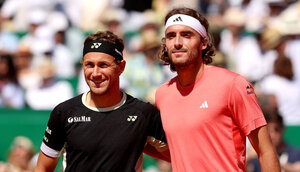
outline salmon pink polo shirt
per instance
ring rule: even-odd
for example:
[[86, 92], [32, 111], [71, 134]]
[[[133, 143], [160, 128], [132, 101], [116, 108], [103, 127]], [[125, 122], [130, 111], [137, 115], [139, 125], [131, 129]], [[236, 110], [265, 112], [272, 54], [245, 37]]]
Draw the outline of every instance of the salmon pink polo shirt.
[[182, 87], [176, 77], [165, 83], [159, 87], [156, 93], [156, 106], [160, 109], [163, 126], [167, 137], [167, 141], [170, 149], [173, 172], [196, 172], [205, 171], [222, 172], [245, 171], [246, 136], [252, 131], [266, 124], [263, 114], [258, 103], [252, 85], [243, 77], [226, 69], [207, 65], [204, 70], [200, 78], [192, 85]]

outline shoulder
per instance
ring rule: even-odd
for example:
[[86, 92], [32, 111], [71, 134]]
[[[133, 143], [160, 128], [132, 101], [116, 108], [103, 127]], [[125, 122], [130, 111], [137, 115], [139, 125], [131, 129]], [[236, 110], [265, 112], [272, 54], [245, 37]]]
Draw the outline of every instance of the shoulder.
[[155, 106], [148, 102], [145, 102], [139, 99], [132, 97], [132, 96], [127, 94], [126, 108], [128, 108], [145, 113], [149, 113], [158, 112], [158, 110]]
[[241, 76], [240, 75], [225, 68], [218, 67], [210, 65], [207, 65], [206, 68], [205, 72], [209, 75], [214, 75], [214, 77], [220, 77], [233, 78], [237, 76]]
[[169, 87], [176, 86], [176, 83], [178, 79], [176, 75], [175, 77], [169, 80], [161, 85], [157, 88], [157, 91], [163, 91], [164, 89], [168, 89]]
[[211, 82], [218, 83], [218, 85], [222, 86], [226, 85], [230, 85], [241, 82], [248, 82], [247, 79], [239, 74], [236, 73], [224, 68], [208, 65], [207, 64], [205, 72], [205, 76], [206, 80], [210, 80]]
[[208, 85], [215, 88], [227, 89], [228, 95], [240, 95], [244, 94], [249, 95], [255, 95], [254, 88], [250, 82], [243, 76], [239, 74], [233, 72], [227, 69], [222, 68], [213, 66], [208, 66], [208, 68], [206, 72], [206, 81], [211, 84]]
[[69, 109], [73, 109], [75, 107], [80, 107], [78, 106], [82, 105], [82, 94], [79, 95], [74, 97], [63, 102], [62, 102], [55, 107], [54, 110], [54, 111], [56, 110], [60, 110], [60, 111]]

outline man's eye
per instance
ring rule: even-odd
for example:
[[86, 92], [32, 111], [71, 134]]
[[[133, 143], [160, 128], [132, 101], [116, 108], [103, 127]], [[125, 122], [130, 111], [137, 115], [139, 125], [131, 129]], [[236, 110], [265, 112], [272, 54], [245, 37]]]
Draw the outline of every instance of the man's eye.
[[186, 37], [191, 37], [191, 34], [187, 33], [185, 33], [181, 36]]
[[100, 64], [99, 67], [102, 68], [106, 68], [110, 66], [107, 64]]
[[174, 34], [169, 34], [166, 36], [168, 39], [173, 38], [176, 36]]
[[86, 67], [93, 67], [93, 64], [89, 63], [85, 64]]

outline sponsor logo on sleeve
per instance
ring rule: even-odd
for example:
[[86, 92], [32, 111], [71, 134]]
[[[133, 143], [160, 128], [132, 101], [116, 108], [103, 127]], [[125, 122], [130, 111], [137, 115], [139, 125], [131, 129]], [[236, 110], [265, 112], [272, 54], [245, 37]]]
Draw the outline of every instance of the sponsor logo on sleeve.
[[47, 137], [45, 135], [44, 138], [43, 138], [45, 142], [48, 142], [49, 141]]
[[50, 136], [52, 132], [52, 131], [47, 125], [46, 131]]
[[247, 94], [254, 94], [254, 89], [249, 85], [247, 85], [246, 88]]

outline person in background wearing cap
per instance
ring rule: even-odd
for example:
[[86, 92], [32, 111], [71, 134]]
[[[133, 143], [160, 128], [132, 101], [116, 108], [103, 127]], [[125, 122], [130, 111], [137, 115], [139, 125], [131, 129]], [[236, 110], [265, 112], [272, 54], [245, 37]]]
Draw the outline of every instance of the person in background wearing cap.
[[141, 164], [136, 164], [143, 151], [153, 156], [170, 161], [168, 156], [169, 154], [165, 136], [162, 126], [159, 112], [154, 106], [149, 103], [145, 103], [119, 90], [119, 77], [123, 72], [126, 64], [122, 54], [124, 47], [124, 41], [111, 32], [107, 31], [105, 32], [98, 32], [87, 37], [84, 43], [82, 64], [83, 64], [85, 79], [90, 89], [89, 91], [64, 102], [55, 107], [50, 116], [41, 147], [41, 150], [35, 172], [49, 171], [53, 171], [57, 164], [62, 149], [64, 148], [66, 152], [66, 166], [65, 171], [116, 171], [131, 172], [137, 170], [141, 170]]
[[[265, 117], [268, 124], [267, 124], [273, 144], [275, 148], [279, 158], [282, 170], [286, 172], [295, 172], [300, 171], [300, 150], [297, 148], [285, 142], [284, 137], [284, 133], [285, 129], [284, 120], [277, 110], [278, 109], [265, 109], [267, 110], [263, 110], [264, 114]], [[247, 161], [250, 163], [247, 163], [246, 170], [248, 172], [261, 172], [261, 169], [259, 165], [259, 161], [256, 155], [251, 152], [253, 152], [251, 147], [250, 146], [250, 150], [247, 156]]]
[[224, 171], [245, 171], [246, 136], [248, 137], [258, 155], [263, 171], [280, 171], [279, 163], [268, 132], [263, 114], [258, 104], [252, 85], [242, 76], [225, 69], [209, 65], [212, 61], [212, 57], [214, 54], [214, 48], [208, 33], [208, 22], [203, 15], [192, 9], [186, 8], [172, 9], [166, 16], [165, 21], [165, 37], [163, 40], [161, 58], [165, 63], [170, 65], [170, 69], [177, 72], [177, 76], [162, 85], [157, 89], [156, 96], [156, 104], [161, 113], [162, 122], [166, 135], [171, 156], [173, 172]]

